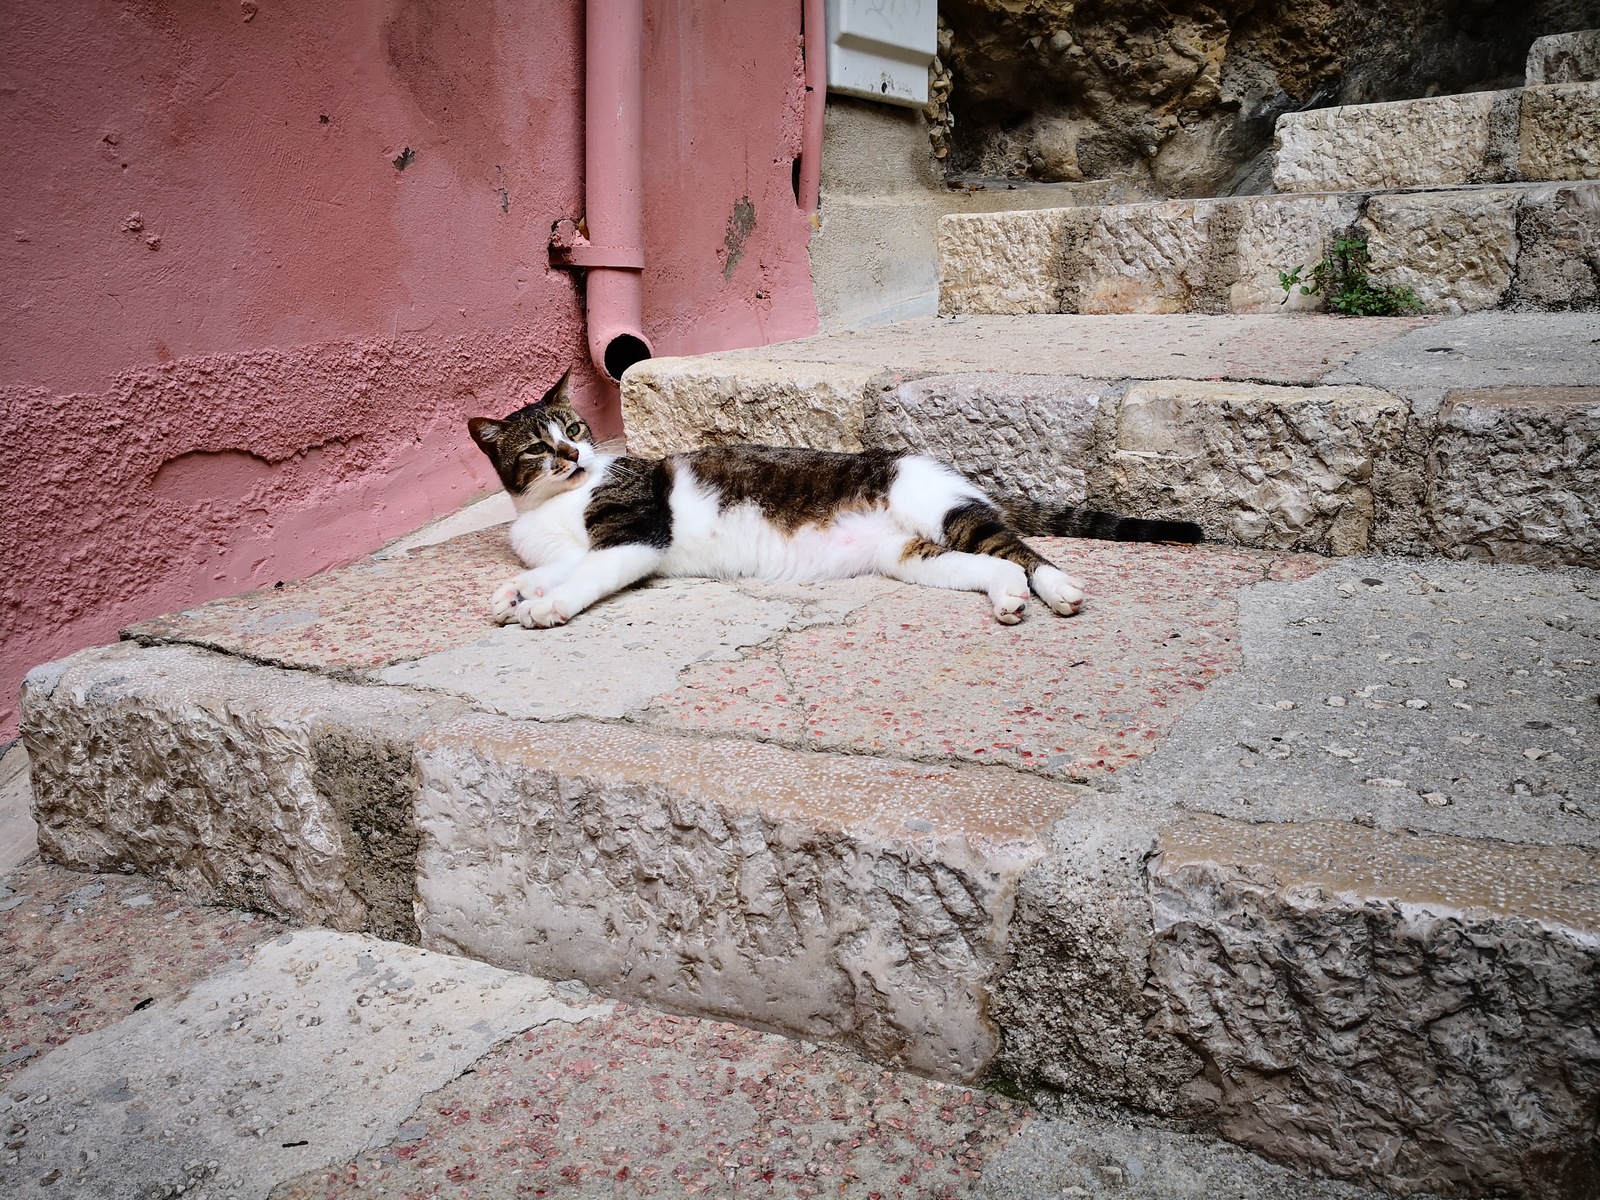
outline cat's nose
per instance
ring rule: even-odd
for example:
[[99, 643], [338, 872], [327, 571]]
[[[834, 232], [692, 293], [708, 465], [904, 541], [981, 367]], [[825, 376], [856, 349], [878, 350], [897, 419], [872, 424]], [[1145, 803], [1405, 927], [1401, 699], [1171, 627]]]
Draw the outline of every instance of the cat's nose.
[[558, 457], [565, 460], [576, 463], [579, 459], [579, 452], [576, 447], [568, 444], [562, 444], [555, 447], [555, 452]]

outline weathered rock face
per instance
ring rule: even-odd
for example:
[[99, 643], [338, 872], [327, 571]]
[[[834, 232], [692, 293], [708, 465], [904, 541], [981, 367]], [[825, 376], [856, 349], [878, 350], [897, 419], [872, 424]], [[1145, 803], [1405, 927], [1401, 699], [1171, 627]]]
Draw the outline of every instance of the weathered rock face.
[[931, 454], [947, 463], [957, 464], [963, 473], [996, 496], [1021, 495], [1081, 504], [1087, 496], [1084, 465], [1096, 456], [1096, 421], [1101, 417], [1104, 386], [1091, 381], [1047, 376], [978, 373], [935, 376], [908, 382], [880, 394], [876, 410], [867, 423], [869, 444], [903, 452]]
[[1194, 196], [1265, 190], [1266, 174], [1255, 168], [1280, 114], [1307, 108], [1383, 101], [1519, 84], [1528, 48], [1537, 36], [1600, 25], [1600, 7], [1592, 0], [1533, 0], [1521, 5], [1489, 0], [1403, 0], [1377, 7], [1354, 0], [1177, 0], [1159, 6], [1132, 0], [950, 0], [939, 7], [947, 26], [940, 57], [954, 84], [947, 103], [953, 122], [953, 146], [948, 160], [955, 170], [1060, 181], [1129, 176], [1167, 195]]
[[1360, 1160], [1370, 1181], [1397, 1191], [1566, 1197], [1593, 1193], [1591, 1150], [1560, 1132], [1582, 1123], [1600, 1073], [1592, 1026], [1597, 958], [1583, 905], [1516, 908], [1522, 896], [1549, 896], [1551, 878], [1577, 880], [1594, 867], [1587, 851], [1499, 849], [1447, 838], [1411, 839], [1337, 822], [1322, 827], [1252, 826], [1203, 819], [1165, 834], [1149, 877], [1154, 926], [1150, 987], [1163, 1006], [1151, 1029], [1176, 1035], [1204, 1061], [1204, 1073], [1184, 1088], [1187, 1100], [1206, 1097], [1225, 1136], [1322, 1169]]
[[1431, 506], [1438, 545], [1452, 556], [1498, 561], [1593, 565], [1600, 560], [1600, 475], [1591, 447], [1600, 421], [1600, 388], [1508, 388], [1468, 389], [1451, 394], [1442, 410], [1428, 474]]
[[1175, 381], [1134, 385], [1123, 398], [1117, 417], [1116, 447], [1105, 492], [1125, 509], [1161, 511], [1200, 522], [1209, 537], [1341, 555], [1367, 551], [1374, 515], [1373, 483], [1379, 463], [1387, 470], [1407, 421], [1403, 405], [1385, 392], [1364, 388], [1288, 389], [1251, 384]]
[[[980, 769], [933, 767], [851, 756], [834, 760], [752, 743], [687, 741], [592, 725], [543, 726], [472, 715], [417, 743], [421, 775], [417, 900], [423, 943], [515, 969], [579, 977], [606, 991], [850, 1043], [876, 1059], [897, 1061], [940, 1078], [971, 1079], [997, 1049], [997, 1031], [984, 1012], [988, 987], [1004, 956], [1004, 936], [1017, 879], [1041, 854], [1034, 832], [1077, 795], [1069, 788]], [[959, 831], [940, 814], [963, 815]]]
[[410, 900], [417, 848], [409, 741], [419, 727], [461, 711], [460, 703], [366, 690], [313, 675], [263, 668], [188, 647], [145, 649], [127, 643], [88, 651], [30, 673], [22, 699], [29, 730], [49, 729], [48, 738], [28, 734], [40, 847], [55, 862], [85, 870], [134, 870], [157, 877], [206, 902], [248, 907], [289, 919], [409, 941], [418, 938]]

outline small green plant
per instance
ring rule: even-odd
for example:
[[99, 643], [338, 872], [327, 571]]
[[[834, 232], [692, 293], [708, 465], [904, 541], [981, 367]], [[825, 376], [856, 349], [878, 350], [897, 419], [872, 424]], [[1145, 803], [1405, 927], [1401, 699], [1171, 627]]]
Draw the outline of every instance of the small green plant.
[[1337, 238], [1333, 243], [1331, 254], [1309, 268], [1311, 275], [1309, 281], [1304, 278], [1305, 266], [1279, 272], [1280, 284], [1285, 292], [1284, 303], [1288, 300], [1297, 286], [1303, 294], [1323, 296], [1326, 308], [1340, 315], [1354, 317], [1395, 316], [1420, 312], [1421, 304], [1412, 289], [1383, 286], [1372, 282], [1369, 275], [1370, 258], [1366, 241], [1355, 238]]

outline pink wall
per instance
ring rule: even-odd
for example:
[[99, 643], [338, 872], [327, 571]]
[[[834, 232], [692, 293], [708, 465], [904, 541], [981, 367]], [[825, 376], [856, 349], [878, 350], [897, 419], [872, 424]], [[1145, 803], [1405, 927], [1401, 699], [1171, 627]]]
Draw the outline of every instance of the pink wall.
[[[17, 685], [28, 666], [113, 637], [130, 620], [343, 563], [487, 490], [492, 479], [462, 429], [465, 415], [508, 412], [576, 362], [589, 406], [607, 402], [586, 363], [579, 293], [568, 274], [548, 269], [545, 248], [552, 221], [582, 211], [582, 0], [189, 0], [17, 0], [0, 8], [7, 165], [1, 176], [0, 401], [6, 440], [0, 483], [0, 740], [15, 731]], [[659, 354], [679, 354], [803, 335], [816, 325], [805, 247], [810, 226], [792, 196], [790, 162], [800, 147], [799, 1], [648, 0], [646, 329]], [[392, 161], [409, 146], [415, 157], [402, 172]]]

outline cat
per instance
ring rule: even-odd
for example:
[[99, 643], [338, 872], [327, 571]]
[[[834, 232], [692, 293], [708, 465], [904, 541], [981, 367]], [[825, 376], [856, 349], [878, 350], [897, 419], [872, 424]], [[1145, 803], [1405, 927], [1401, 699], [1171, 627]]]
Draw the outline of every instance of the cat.
[[935, 587], [985, 592], [996, 620], [1008, 626], [1022, 620], [1032, 590], [1054, 614], [1072, 616], [1084, 602], [1084, 585], [1022, 542], [1019, 532], [1195, 544], [1202, 540], [1200, 527], [1188, 522], [1139, 519], [1021, 500], [996, 502], [955, 470], [927, 456], [879, 450], [849, 453], [756, 445], [721, 445], [653, 460], [613, 453], [614, 446], [598, 445], [568, 399], [570, 369], [542, 399], [499, 420], [477, 416], [468, 421], [470, 436], [490, 459], [519, 513], [510, 530], [511, 547], [531, 569], [502, 585], [490, 600], [494, 620], [538, 629], [560, 626], [603, 598], [651, 576], [751, 577], [771, 581], [818, 581], [872, 574]]

